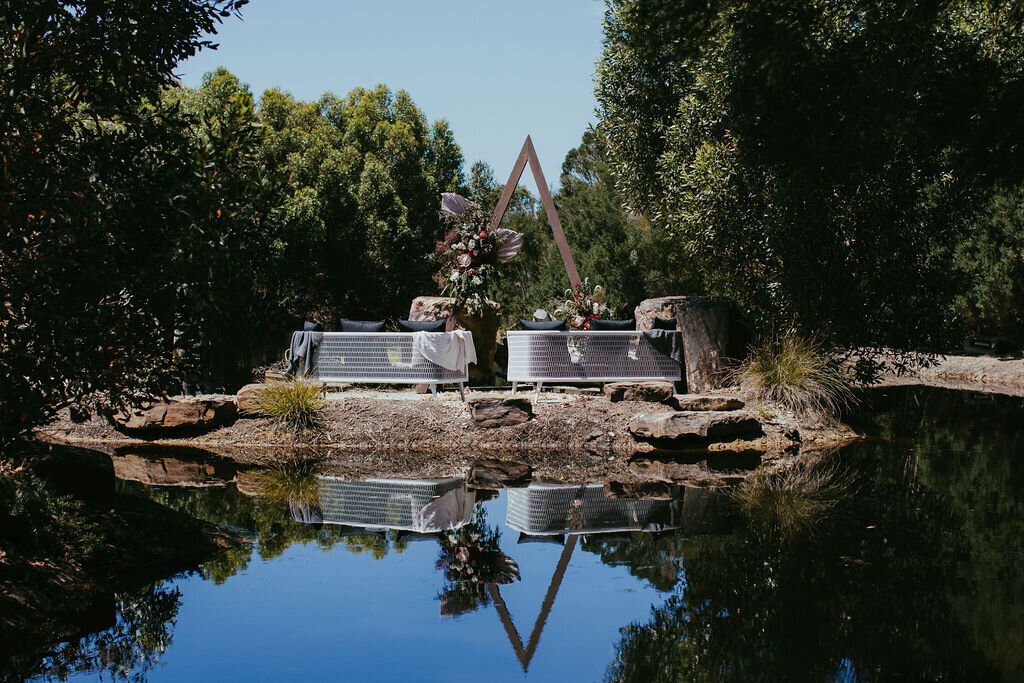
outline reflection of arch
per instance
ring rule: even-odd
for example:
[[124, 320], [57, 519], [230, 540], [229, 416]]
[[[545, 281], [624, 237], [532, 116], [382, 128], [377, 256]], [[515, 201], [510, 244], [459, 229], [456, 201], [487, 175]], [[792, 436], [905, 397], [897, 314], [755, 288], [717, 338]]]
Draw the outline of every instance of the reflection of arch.
[[407, 531], [421, 533], [429, 533], [461, 527], [470, 520], [475, 502], [475, 495], [467, 490], [464, 478], [454, 478], [435, 480], [405, 480], [371, 479], [363, 481], [348, 481], [332, 476], [320, 476], [320, 510], [323, 523], [370, 529]]
[[679, 527], [681, 500], [648, 500], [609, 498], [604, 495], [602, 484], [576, 485], [557, 485], [531, 484], [528, 488], [508, 490], [507, 526], [529, 536], [556, 536], [565, 534], [565, 543], [529, 638], [525, 646], [497, 585], [488, 585], [488, 590], [516, 656], [526, 673], [539, 644], [540, 638], [560, 587], [579, 536], [583, 534], [608, 533], [627, 531], [659, 531]]
[[531, 484], [528, 488], [508, 490], [507, 526], [529, 535], [549, 535], [567, 533], [603, 533], [629, 531], [659, 531], [680, 527], [681, 498], [669, 500], [653, 500], [609, 498], [604, 495], [603, 484], [571, 485]]
[[540, 197], [571, 284], [574, 289], [580, 286], [581, 282], [570, 250], [559, 219], [530, 136], [527, 136], [523, 146], [493, 214], [488, 230], [497, 229], [528, 162], [530, 165]]

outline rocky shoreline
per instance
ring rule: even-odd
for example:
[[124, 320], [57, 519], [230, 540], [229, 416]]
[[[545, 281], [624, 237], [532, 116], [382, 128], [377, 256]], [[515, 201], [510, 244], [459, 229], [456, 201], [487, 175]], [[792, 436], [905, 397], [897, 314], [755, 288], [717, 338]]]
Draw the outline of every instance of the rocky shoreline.
[[[297, 457], [314, 458], [335, 474], [351, 477], [388, 476], [419, 477], [465, 475], [480, 458], [494, 458], [528, 465], [537, 477], [567, 481], [594, 480], [641, 481], [655, 479], [713, 484], [756, 467], [763, 459], [782, 458], [787, 453], [834, 448], [860, 437], [842, 424], [812, 424], [790, 415], [779, 415], [748, 407], [736, 394], [678, 395], [651, 382], [641, 386], [608, 386], [606, 394], [572, 389], [544, 394], [538, 399], [505, 391], [470, 391], [464, 404], [454, 392], [441, 393], [438, 400], [410, 391], [350, 390], [329, 394], [320, 428], [298, 433], [263, 417], [239, 414], [222, 426], [182, 432], [179, 428], [131, 429], [99, 416], [75, 423], [68, 413], [36, 434], [41, 440], [86, 446], [120, 457], [172, 447], [223, 459], [243, 466], [268, 467]], [[199, 397], [196, 402], [227, 401], [227, 397]], [[201, 416], [214, 408], [192, 410]]]

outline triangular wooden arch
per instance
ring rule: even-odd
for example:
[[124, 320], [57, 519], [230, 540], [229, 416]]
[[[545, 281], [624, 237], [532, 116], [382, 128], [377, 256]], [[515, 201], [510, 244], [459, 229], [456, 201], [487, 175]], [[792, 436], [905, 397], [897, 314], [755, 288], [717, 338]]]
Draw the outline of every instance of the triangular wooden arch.
[[571, 284], [574, 290], [580, 286], [581, 281], [572, 255], [559, 219], [530, 136], [528, 135], [495, 209], [488, 229], [493, 230], [498, 227], [507, 209], [513, 193], [519, 182], [528, 161], [530, 166], [559, 251], [567, 272]]
[[487, 584], [487, 589], [494, 604], [513, 649], [525, 674], [536, 651], [543, 630], [559, 589], [577, 541], [577, 534], [570, 534], [564, 546], [527, 645], [523, 646], [520, 634], [514, 624], [497, 584]]

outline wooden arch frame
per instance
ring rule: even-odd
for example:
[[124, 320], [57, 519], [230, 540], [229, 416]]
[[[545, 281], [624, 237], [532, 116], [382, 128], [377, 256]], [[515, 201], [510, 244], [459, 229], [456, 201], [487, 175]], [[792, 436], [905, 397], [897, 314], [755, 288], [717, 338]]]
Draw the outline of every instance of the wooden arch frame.
[[504, 216], [527, 163], [530, 165], [554, 238], [574, 291], [582, 284], [572, 255], [563, 230], [531, 139], [528, 135], [494, 211], [488, 230], [496, 229]]

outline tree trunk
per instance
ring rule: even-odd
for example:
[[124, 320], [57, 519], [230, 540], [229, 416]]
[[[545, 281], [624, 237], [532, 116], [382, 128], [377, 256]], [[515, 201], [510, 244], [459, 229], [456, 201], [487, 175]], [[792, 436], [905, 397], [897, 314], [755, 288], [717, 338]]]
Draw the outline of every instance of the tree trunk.
[[726, 352], [730, 348], [733, 306], [728, 299], [704, 296], [673, 296], [645, 300], [636, 308], [637, 329], [646, 330], [651, 329], [655, 317], [666, 319], [675, 318], [678, 328], [682, 332], [684, 356], [684, 375], [687, 392], [702, 393], [722, 386], [730, 361]]

